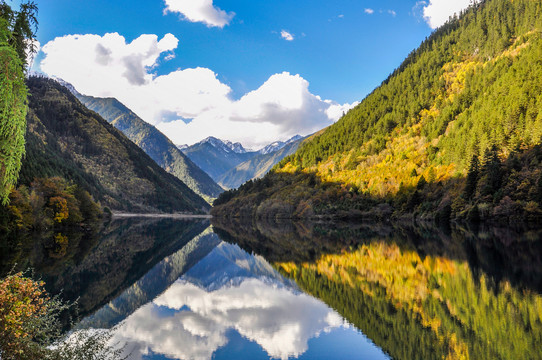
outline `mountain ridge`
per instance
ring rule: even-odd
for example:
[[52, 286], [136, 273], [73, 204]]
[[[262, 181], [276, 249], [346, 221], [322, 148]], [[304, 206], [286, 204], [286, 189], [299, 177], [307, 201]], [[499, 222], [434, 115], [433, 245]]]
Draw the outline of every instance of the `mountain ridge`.
[[36, 178], [60, 176], [81, 186], [103, 205], [118, 210], [145, 212], [206, 212], [209, 208], [208, 204], [181, 181], [161, 168], [146, 154], [123, 134], [94, 112], [86, 108], [70, 91], [54, 80], [40, 77], [31, 77], [26, 81], [30, 92], [26, 153], [19, 179], [19, 184], [28, 185]]
[[539, 219], [542, 213], [542, 181], [540, 168], [542, 124], [542, 86], [538, 80], [542, 75], [542, 67], [539, 60], [542, 55], [542, 5], [540, 1], [516, 0], [486, 0], [473, 5], [438, 29], [404, 60], [400, 66], [359, 104], [338, 121], [302, 145], [296, 153], [284, 159], [262, 179], [225, 193], [215, 201], [212, 213], [217, 216], [300, 217], [399, 217], [450, 220], [516, 221], [522, 219]]
[[101, 115], [106, 120], [122, 132], [151, 157], [154, 161], [168, 172], [180, 179], [199, 195], [204, 197], [209, 202], [216, 197], [224, 190], [218, 185], [212, 179], [177, 148], [170, 139], [157, 129], [143, 120], [127, 107], [115, 98], [102, 98], [83, 95], [79, 93], [72, 87], [74, 94], [85, 106]]
[[220, 186], [227, 189], [236, 188], [245, 182], [252, 179], [261, 177], [277, 163], [295, 150], [303, 138], [299, 134], [285, 141], [276, 141], [259, 150], [255, 151], [245, 149], [240, 143], [233, 143], [227, 140], [223, 140], [210, 136], [195, 144], [190, 146], [182, 145], [182, 151], [213, 178]]
[[[262, 177], [285, 157], [294, 153], [305, 138], [297, 136], [276, 146], [276, 150], [263, 152], [259, 151], [252, 158], [237, 165], [235, 168], [231, 169], [220, 176], [217, 182], [225, 189], [233, 189], [237, 188], [249, 180], [258, 179]], [[274, 142], [261, 150], [272, 148], [269, 146], [280, 142]]]

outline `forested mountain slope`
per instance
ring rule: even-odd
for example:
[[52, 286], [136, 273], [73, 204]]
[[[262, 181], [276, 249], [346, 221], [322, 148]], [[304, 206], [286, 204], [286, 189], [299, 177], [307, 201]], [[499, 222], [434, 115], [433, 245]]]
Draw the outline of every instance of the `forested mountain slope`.
[[542, 195], [540, 138], [542, 134], [542, 5], [541, 0], [488, 0], [480, 2], [437, 30], [427, 39], [376, 89], [335, 124], [307, 142], [293, 155], [285, 159], [269, 174], [261, 180], [247, 183], [238, 190], [225, 193], [215, 202], [214, 214], [270, 217], [308, 217], [318, 215], [415, 215], [420, 217], [488, 219], [540, 218]]
[[179, 178], [195, 192], [209, 201], [217, 196], [224, 190], [218, 185], [211, 178], [176, 147], [166, 136], [153, 126], [145, 122], [129, 109], [117, 100], [113, 98], [98, 98], [75, 93], [76, 97], [86, 106], [97, 113], [127, 136], [131, 140], [144, 150], [154, 161], [168, 172]]
[[19, 184], [28, 185], [36, 178], [60, 176], [90, 192], [94, 199], [114, 210], [146, 212], [203, 212], [209, 208], [208, 204], [181, 181], [161, 168], [135, 144], [96, 113], [87, 109], [64, 87], [54, 80], [36, 77], [30, 77], [26, 83], [30, 91], [26, 153], [19, 179]]

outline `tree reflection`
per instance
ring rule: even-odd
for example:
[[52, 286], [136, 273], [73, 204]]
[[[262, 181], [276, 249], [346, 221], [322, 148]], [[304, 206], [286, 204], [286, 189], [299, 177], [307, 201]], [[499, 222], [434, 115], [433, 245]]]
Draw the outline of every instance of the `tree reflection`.
[[326, 302], [366, 334], [394, 358], [401, 359], [497, 359], [542, 358], [539, 346], [542, 340], [542, 299], [540, 295], [541, 245], [538, 232], [521, 232], [492, 228], [472, 230], [467, 228], [443, 229], [429, 227], [361, 225], [349, 226], [313, 224], [278, 226], [283, 232], [288, 228], [288, 234], [277, 235], [276, 227], [270, 223], [232, 224], [219, 223], [215, 220], [215, 226], [223, 237], [257, 253], [262, 251], [283, 274], [295, 280], [302, 289]]

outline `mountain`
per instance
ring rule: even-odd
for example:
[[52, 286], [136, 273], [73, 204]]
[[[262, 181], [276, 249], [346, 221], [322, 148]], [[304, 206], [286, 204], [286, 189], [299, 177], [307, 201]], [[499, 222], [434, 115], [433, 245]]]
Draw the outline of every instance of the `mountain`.
[[297, 135], [284, 142], [277, 141], [257, 151], [250, 151], [246, 149], [239, 143], [235, 143], [225, 140], [221, 140], [213, 137], [209, 137], [191, 146], [182, 145], [178, 147], [195, 163], [206, 172], [222, 187], [228, 189], [236, 188], [245, 182], [252, 179], [261, 177], [275, 165], [286, 156], [292, 154], [297, 148], [303, 138]]
[[[221, 242], [217, 235], [213, 233], [210, 227], [184, 245], [181, 249], [171, 254], [166, 257], [153, 267], [143, 276], [106, 305], [95, 312], [78, 323], [77, 328], [104, 328], [109, 329], [116, 325], [142, 306], [151, 301], [166, 290], [180, 277], [210, 253]], [[178, 240], [175, 240], [176, 243], [182, 243]]]
[[263, 154], [267, 154], [281, 150], [283, 148], [288, 145], [301, 139], [303, 138], [299, 135], [295, 135], [295, 136], [284, 142], [280, 141], [277, 141], [270, 144], [259, 150], [258, 149], [258, 153]]
[[247, 181], [263, 177], [269, 170], [287, 156], [294, 153], [302, 142], [304, 138], [297, 136], [286, 142], [275, 142], [258, 151], [258, 153], [248, 160], [231, 169], [219, 177], [217, 182], [224, 188], [231, 189], [237, 188]]
[[245, 184], [237, 190], [224, 193], [214, 202], [213, 215], [220, 216], [292, 217], [379, 217], [432, 218], [444, 221], [456, 219], [508, 222], [541, 220], [542, 186], [542, 82], [542, 2], [538, 0], [487, 0], [476, 3], [438, 29], [404, 60], [402, 64], [377, 88], [336, 123], [310, 138], [292, 155], [284, 159], [263, 179]]
[[212, 137], [207, 137], [207, 138], [201, 141], [202, 142], [208, 143], [212, 145], [217, 148], [221, 148], [224, 152], [230, 153], [231, 152], [239, 154], [243, 154], [249, 152], [243, 147], [241, 143], [237, 142], [238, 143], [233, 143], [230, 141], [226, 140], [222, 140]]
[[208, 203], [191, 190], [181, 181], [161, 168], [135, 144], [96, 113], [88, 109], [67, 89], [54, 80], [40, 77], [30, 77], [27, 82], [29, 90], [29, 112], [27, 118], [26, 156], [23, 162], [19, 182], [26, 185], [30, 184], [35, 178], [59, 176], [77, 184], [89, 192], [103, 206], [116, 210], [144, 212], [206, 212], [209, 208]]
[[213, 181], [210, 177], [187, 157], [162, 133], [153, 126], [147, 123], [140, 118], [133, 112], [116, 99], [112, 98], [98, 98], [79, 94], [73, 87], [69, 90], [88, 108], [96, 112], [111, 124], [122, 132], [131, 140], [145, 151], [158, 165], [184, 182], [190, 188], [208, 201], [217, 197], [223, 190], [220, 186]]
[[255, 152], [245, 150], [240, 143], [232, 143], [228, 141], [223, 141], [213, 137], [209, 137], [201, 141], [182, 150], [185, 155], [189, 157], [192, 161], [210, 176], [213, 180], [218, 181], [221, 175], [243, 162], [254, 156]]

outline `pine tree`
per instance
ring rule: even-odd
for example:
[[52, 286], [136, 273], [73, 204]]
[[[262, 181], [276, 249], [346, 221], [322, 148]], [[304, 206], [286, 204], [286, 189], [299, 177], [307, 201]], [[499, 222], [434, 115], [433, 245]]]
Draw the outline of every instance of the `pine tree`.
[[478, 155], [476, 152], [472, 157], [470, 163], [468, 171], [466, 180], [466, 184], [464, 192], [466, 198], [468, 199], [474, 195], [477, 186], [479, 174], [479, 164]]
[[38, 24], [35, 16], [37, 9], [33, 2], [22, 3], [20, 12], [14, 12], [3, 0], [0, 4], [0, 128], [0, 202], [5, 205], [9, 201], [8, 197], [12, 187], [17, 181], [21, 165], [21, 159], [24, 154], [25, 146], [26, 119], [27, 109], [27, 91], [24, 74], [28, 50], [33, 51], [33, 39], [35, 34], [31, 28]]

